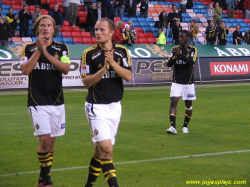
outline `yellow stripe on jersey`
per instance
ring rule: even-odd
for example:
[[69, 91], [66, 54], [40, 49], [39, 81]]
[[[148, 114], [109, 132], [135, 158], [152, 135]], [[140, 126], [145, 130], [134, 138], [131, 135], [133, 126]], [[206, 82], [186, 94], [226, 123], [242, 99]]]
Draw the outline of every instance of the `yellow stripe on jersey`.
[[[83, 51], [82, 56], [81, 62], [81, 66], [86, 65], [87, 65], [86, 59], [87, 55], [88, 52], [96, 48], [97, 47], [99, 46], [96, 45], [94, 46], [93, 46]], [[82, 77], [85, 77], [86, 75], [86, 73], [81, 74]]]
[[27, 44], [25, 44], [22, 49], [21, 56], [21, 58], [26, 57], [25, 50], [27, 46]]
[[196, 62], [197, 56], [198, 51], [196, 47], [191, 46], [189, 47], [194, 48], [195, 54], [194, 52], [193, 61]]
[[127, 48], [126, 47], [119, 44], [115, 44], [116, 46], [121, 48], [125, 49], [128, 61], [128, 64], [131, 68], [132, 66], [132, 62], [130, 56], [130, 55]]

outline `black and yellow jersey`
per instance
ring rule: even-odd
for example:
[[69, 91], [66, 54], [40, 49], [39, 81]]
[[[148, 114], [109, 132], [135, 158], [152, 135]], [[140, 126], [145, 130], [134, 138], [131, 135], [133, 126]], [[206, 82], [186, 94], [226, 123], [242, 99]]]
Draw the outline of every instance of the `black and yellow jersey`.
[[[59, 105], [64, 104], [63, 90], [62, 85], [62, 73], [53, 66], [42, 53], [36, 65], [32, 71], [29, 75], [28, 98], [28, 106], [49, 105]], [[65, 63], [70, 63], [69, 58], [69, 51], [67, 45], [62, 43], [53, 41], [47, 48], [48, 53], [61, 61]], [[21, 56], [21, 64], [26, 62], [30, 58], [37, 48], [35, 42], [28, 44], [24, 45]]]
[[196, 61], [198, 49], [192, 46], [188, 45], [187, 49], [182, 49], [180, 45], [176, 47], [180, 48], [180, 53], [182, 53], [178, 56], [173, 52], [173, 48], [172, 50], [169, 58], [167, 64], [168, 67], [172, 67], [173, 65], [173, 80], [175, 83], [184, 84], [193, 84], [194, 82], [194, 65]]
[[[123, 80], [111, 67], [98, 83], [92, 86], [88, 90], [88, 94], [86, 99], [88, 103], [107, 104], [114, 102], [117, 102], [121, 100], [123, 96]], [[84, 51], [82, 55], [82, 65], [81, 67], [82, 77], [94, 74], [100, 70], [104, 66], [105, 58], [105, 50], [102, 50], [98, 44], [94, 46], [89, 48]], [[124, 68], [132, 71], [132, 65], [130, 56], [128, 52], [127, 48], [121, 45], [113, 43], [114, 55], [114, 61]]]
[[218, 34], [219, 31], [218, 31], [217, 27], [213, 27], [209, 26], [206, 28], [205, 35], [206, 33], [206, 40], [209, 41], [216, 41]]
[[227, 35], [229, 32], [229, 30], [225, 27], [220, 26], [219, 29], [219, 35], [218, 36], [219, 40], [222, 40], [227, 41]]
[[244, 39], [245, 43], [250, 44], [250, 30], [249, 30], [247, 31], [246, 31], [244, 35]]

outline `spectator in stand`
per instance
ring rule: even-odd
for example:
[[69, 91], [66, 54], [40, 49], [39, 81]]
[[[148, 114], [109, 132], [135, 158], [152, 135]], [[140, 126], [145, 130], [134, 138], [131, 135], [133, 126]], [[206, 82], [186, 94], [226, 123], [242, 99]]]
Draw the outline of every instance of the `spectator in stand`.
[[164, 32], [164, 33], [166, 36], [167, 38], [168, 36], [168, 23], [167, 12], [166, 11], [162, 11], [159, 16], [159, 28], [162, 28]]
[[118, 21], [118, 23], [117, 23], [115, 31], [113, 36], [112, 37], [112, 42], [119, 43], [117, 44], [122, 44], [123, 42], [123, 37], [122, 30], [123, 22], [122, 21]]
[[0, 14], [0, 45], [8, 46], [8, 42], [10, 38], [10, 34], [11, 30], [9, 24], [3, 20], [2, 16]]
[[241, 45], [241, 41], [243, 40], [243, 36], [241, 30], [240, 32], [241, 27], [242, 26], [238, 25], [237, 24], [236, 29], [233, 33], [233, 44], [236, 45]]
[[218, 39], [218, 30], [216, 26], [215, 25], [215, 21], [211, 21], [209, 26], [206, 28], [204, 41], [207, 42], [207, 45], [217, 45]]
[[226, 7], [226, 3], [225, 0], [213, 0], [215, 4], [217, 1], [219, 3], [219, 7], [223, 8], [224, 7], [225, 8]]
[[250, 19], [250, 1], [248, 0], [244, 0], [243, 7], [245, 11], [245, 19]]
[[180, 0], [180, 3], [181, 13], [186, 13], [186, 10], [187, 0]]
[[214, 10], [213, 5], [214, 4], [210, 3], [208, 8], [206, 12], [207, 12], [207, 18], [208, 25], [209, 27], [210, 23], [213, 19], [214, 15]]
[[64, 15], [64, 20], [69, 20], [69, 4], [70, 6], [69, 0], [63, 0], [62, 5], [63, 5]]
[[107, 18], [108, 18], [113, 21], [114, 21], [115, 6], [115, 4], [114, 0], [106, 0], [107, 4]]
[[167, 19], [168, 17], [168, 23], [170, 23], [170, 29], [169, 29], [171, 37], [172, 37], [172, 29], [173, 25], [175, 25], [176, 20], [179, 19], [180, 19], [180, 22], [182, 22], [182, 16], [180, 10], [179, 12], [176, 5], [173, 5], [172, 7], [172, 11], [168, 14]]
[[189, 26], [190, 40], [190, 45], [197, 45], [197, 41], [198, 41], [197, 37], [198, 31], [199, 33], [199, 28], [196, 22], [196, 20], [192, 19], [191, 21], [191, 25]]
[[237, 8], [237, 4], [236, 0], [226, 0], [227, 10], [227, 18], [234, 18], [235, 9], [239, 9]]
[[102, 7], [102, 3], [101, 2], [97, 2], [97, 8], [95, 9], [97, 16], [97, 21], [101, 19], [102, 18], [106, 18], [107, 16], [107, 11], [105, 7]]
[[35, 10], [32, 14], [32, 22], [33, 20], [32, 25], [33, 37], [36, 37], [36, 30], [35, 23], [39, 16], [43, 15], [40, 10], [40, 6], [38, 5], [36, 5], [35, 8]]
[[127, 6], [128, 17], [136, 17], [136, 7], [139, 2], [138, 0], [129, 0], [125, 1], [127, 2], [126, 8]]
[[172, 28], [173, 36], [173, 44], [179, 44], [179, 34], [182, 30], [182, 26], [180, 24], [180, 19], [177, 19], [175, 24]]
[[90, 30], [91, 36], [95, 36], [95, 34], [94, 27], [98, 18], [98, 16], [96, 8], [96, 4], [93, 2], [92, 2], [90, 7], [88, 13], [86, 21], [86, 28]]
[[240, 5], [239, 3], [240, 7], [239, 9], [243, 11], [244, 15], [245, 13], [244, 4], [244, 0], [240, 0]]
[[244, 40], [246, 45], [250, 45], [250, 30], [249, 30], [245, 32], [244, 36]]
[[215, 3], [214, 12], [214, 20], [216, 20], [216, 26], [217, 28], [220, 24], [221, 20], [222, 9], [219, 5], [219, 2], [217, 2]]
[[76, 22], [78, 11], [78, 5], [80, 5], [80, 0], [69, 0], [70, 4], [70, 25], [74, 27], [76, 26]]
[[28, 6], [29, 5], [25, 4], [24, 3], [23, 8], [19, 13], [19, 17], [20, 23], [19, 21], [20, 29], [20, 37], [28, 37], [29, 33], [29, 20], [33, 19], [32, 18], [31, 14], [28, 10]]
[[129, 27], [130, 25], [130, 30], [133, 34], [135, 39], [137, 39], [137, 34], [136, 30], [133, 25], [133, 23], [130, 19], [128, 22]]
[[187, 0], [186, 9], [192, 9], [193, 7], [193, 0]]
[[[88, 11], [90, 8], [92, 1], [93, 0], [84, 0], [84, 11]], [[105, 1], [106, 1], [107, 0], [105, 0]]]
[[142, 17], [147, 18], [148, 16], [148, 1], [146, 0], [141, 0], [140, 11], [140, 17]]
[[38, 5], [37, 0], [26, 0], [27, 5], [37, 5], [37, 3]]
[[166, 38], [165, 33], [164, 33], [162, 28], [159, 28], [158, 33], [159, 33], [159, 37], [157, 38], [157, 42], [153, 42], [156, 44], [166, 44]]
[[54, 9], [49, 12], [49, 14], [55, 21], [56, 25], [55, 32], [53, 37], [57, 38], [59, 37], [59, 33], [64, 21], [63, 15], [62, 14], [59, 9], [59, 7], [56, 3], [54, 6]]
[[219, 32], [218, 36], [219, 44], [217, 45], [226, 45], [227, 41], [227, 35], [229, 32], [230, 25], [226, 26], [224, 19], [223, 21], [222, 19], [220, 27], [218, 29]]
[[0, 16], [3, 18], [5, 18], [5, 15], [2, 11], [2, 6], [0, 4]]
[[123, 44], [128, 44], [126, 45], [132, 46], [134, 43], [135, 37], [133, 33], [130, 29], [130, 27], [127, 23], [125, 26], [125, 28], [123, 32]]
[[9, 12], [6, 16], [6, 19], [9, 24], [11, 29], [10, 36], [10, 37], [14, 37], [15, 35], [16, 29], [17, 31], [17, 26], [19, 21], [18, 18], [18, 14], [13, 14], [13, 8], [11, 7], [9, 8]]
[[116, 0], [115, 4], [116, 8], [115, 6], [116, 17], [118, 17], [122, 18], [123, 17], [124, 9], [125, 5], [124, 7], [124, 0]]

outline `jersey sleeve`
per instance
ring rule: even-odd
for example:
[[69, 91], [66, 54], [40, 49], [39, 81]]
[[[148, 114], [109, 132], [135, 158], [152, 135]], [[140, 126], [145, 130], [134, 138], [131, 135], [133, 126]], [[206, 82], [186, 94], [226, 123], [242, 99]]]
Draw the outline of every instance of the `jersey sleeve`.
[[69, 56], [70, 56], [68, 46], [66, 44], [62, 44], [61, 48], [62, 52], [60, 59], [61, 62], [66, 63], [71, 65], [70, 59]]
[[132, 62], [128, 51], [126, 47], [125, 49], [125, 53], [124, 56], [122, 60], [121, 66], [124, 68], [132, 71]]
[[173, 51], [174, 48], [172, 48], [170, 55], [168, 59], [167, 64], [168, 67], [172, 67], [175, 63], [176, 57], [175, 53]]
[[28, 58], [30, 58], [30, 56], [27, 49], [27, 44], [25, 44], [22, 49], [20, 63], [21, 67], [26, 61], [27, 63]]
[[82, 53], [81, 66], [80, 72], [82, 77], [86, 77], [85, 76], [90, 74], [90, 64], [91, 60], [90, 55], [88, 52], [88, 50], [86, 50]]

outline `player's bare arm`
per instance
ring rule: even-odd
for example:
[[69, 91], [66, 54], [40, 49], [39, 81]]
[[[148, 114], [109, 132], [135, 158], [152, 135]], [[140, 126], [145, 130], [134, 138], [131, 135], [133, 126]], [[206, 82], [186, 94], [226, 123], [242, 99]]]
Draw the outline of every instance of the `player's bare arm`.
[[103, 67], [104, 68], [102, 68], [97, 72], [94, 74], [83, 77], [82, 79], [84, 86], [84, 87], [89, 88], [99, 82], [105, 74], [110, 67], [108, 63], [107, 62], [106, 60]]
[[36, 65], [39, 58], [42, 52], [42, 45], [39, 39], [37, 39], [37, 44], [36, 46], [37, 48], [33, 54], [28, 60], [28, 61], [21, 65], [21, 70], [23, 74], [28, 75], [30, 74]]
[[114, 61], [114, 51], [113, 49], [110, 51], [106, 51], [105, 54], [105, 62], [107, 61], [108, 63], [112, 68], [120, 77], [128, 82], [131, 81], [132, 77], [132, 71], [129, 70], [122, 67]]

